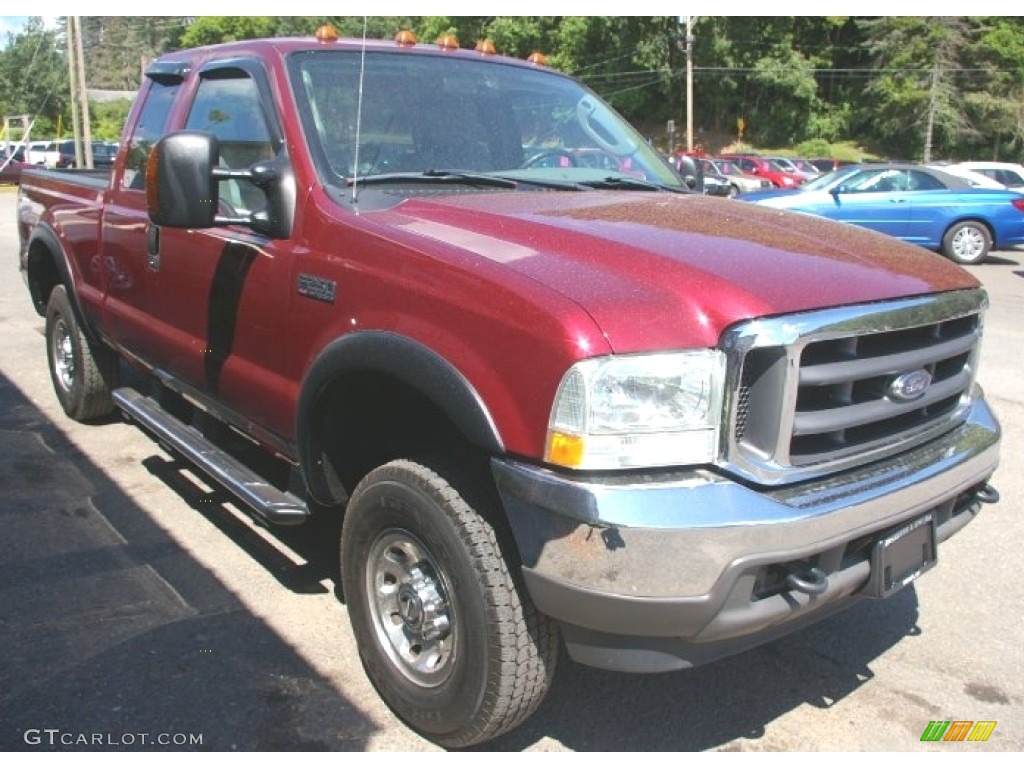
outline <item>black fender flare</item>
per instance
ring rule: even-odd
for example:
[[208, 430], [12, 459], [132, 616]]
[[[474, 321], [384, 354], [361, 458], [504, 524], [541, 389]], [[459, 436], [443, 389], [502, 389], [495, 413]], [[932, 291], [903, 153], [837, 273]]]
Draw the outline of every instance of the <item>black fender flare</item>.
[[447, 360], [421, 343], [396, 333], [383, 331], [358, 331], [335, 339], [322, 350], [310, 367], [301, 387], [297, 406], [296, 425], [297, 451], [308, 490], [314, 499], [323, 503], [337, 502], [337, 494], [326, 478], [322, 446], [317, 430], [317, 410], [323, 390], [340, 377], [353, 373], [374, 373], [386, 375], [407, 385], [427, 398], [449, 419], [469, 442], [494, 455], [504, 453], [504, 446], [498, 430], [483, 400], [469, 381]]
[[45, 317], [47, 304], [49, 297], [41, 294], [41, 286], [33, 280], [34, 262], [32, 251], [35, 244], [41, 242], [50, 254], [60, 282], [65, 286], [76, 320], [90, 341], [94, 343], [99, 342], [99, 336], [88, 321], [79, 300], [76, 283], [73, 276], [68, 256], [55, 230], [47, 222], [38, 222], [34, 227], [26, 245], [25, 258], [26, 279], [33, 304], [38, 314]]

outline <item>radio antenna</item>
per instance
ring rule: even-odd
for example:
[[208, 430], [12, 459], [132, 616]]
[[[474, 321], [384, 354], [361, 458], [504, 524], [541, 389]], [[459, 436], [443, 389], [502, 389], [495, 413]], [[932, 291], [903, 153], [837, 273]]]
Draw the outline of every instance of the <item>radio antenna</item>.
[[358, 203], [358, 186], [361, 120], [363, 105], [363, 91], [365, 68], [367, 25], [368, 16], [364, 16], [361, 51], [360, 69], [357, 100], [357, 111], [353, 176], [351, 201], [354, 206]]

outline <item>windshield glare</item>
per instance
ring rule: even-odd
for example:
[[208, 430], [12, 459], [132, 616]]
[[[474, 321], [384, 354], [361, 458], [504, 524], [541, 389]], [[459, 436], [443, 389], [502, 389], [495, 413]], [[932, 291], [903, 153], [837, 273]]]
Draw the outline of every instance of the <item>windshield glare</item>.
[[383, 174], [455, 170], [494, 174], [519, 179], [586, 181], [619, 175], [676, 187], [685, 186], [679, 176], [633, 128], [596, 96], [572, 80], [552, 71], [451, 57], [394, 52], [369, 52], [364, 63], [362, 112], [359, 116], [360, 53], [352, 51], [294, 53], [289, 60], [289, 70], [309, 145], [323, 183], [342, 187], [358, 174], [359, 178]]

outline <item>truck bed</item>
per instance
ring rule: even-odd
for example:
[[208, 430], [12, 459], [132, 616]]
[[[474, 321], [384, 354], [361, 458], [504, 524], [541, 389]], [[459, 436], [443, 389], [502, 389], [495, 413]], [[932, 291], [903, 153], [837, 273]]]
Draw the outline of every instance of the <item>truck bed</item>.
[[54, 181], [63, 186], [67, 184], [81, 186], [101, 191], [106, 190], [109, 186], [112, 169], [108, 168], [98, 169], [63, 169], [27, 168], [22, 171], [21, 186], [26, 187], [38, 185], [46, 189], [55, 189]]

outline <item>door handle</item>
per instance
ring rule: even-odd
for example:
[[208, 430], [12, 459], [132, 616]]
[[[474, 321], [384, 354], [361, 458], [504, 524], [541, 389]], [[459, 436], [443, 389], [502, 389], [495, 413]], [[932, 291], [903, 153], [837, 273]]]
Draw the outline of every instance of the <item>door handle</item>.
[[160, 227], [154, 224], [149, 224], [147, 231], [147, 266], [157, 272], [160, 268]]

